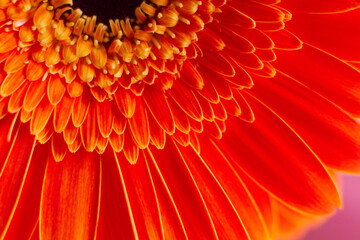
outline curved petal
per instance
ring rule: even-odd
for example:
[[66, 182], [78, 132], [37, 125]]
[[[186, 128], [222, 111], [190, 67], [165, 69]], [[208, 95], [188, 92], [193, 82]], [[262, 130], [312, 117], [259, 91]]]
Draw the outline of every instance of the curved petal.
[[243, 171], [249, 175], [252, 179], [287, 205], [309, 214], [320, 215], [325, 215], [331, 213], [334, 207], [338, 207], [341, 205], [340, 198], [334, 183], [326, 169], [314, 154], [291, 129], [286, 126], [278, 117], [254, 100], [247, 99], [256, 114], [257, 118], [252, 124], [246, 123], [241, 120], [232, 118], [227, 120], [227, 127], [232, 130], [225, 133], [221, 141], [216, 141], [216, 145], [234, 165], [239, 171]]
[[360, 172], [360, 145], [359, 141], [360, 137], [360, 125], [340, 109], [322, 97], [285, 75], [279, 73], [275, 78], [270, 81], [258, 78], [255, 86], [250, 92], [277, 114], [299, 134], [303, 139], [327, 166], [342, 171], [353, 172]]
[[360, 117], [360, 94], [358, 94], [360, 90], [360, 72], [344, 62], [333, 56], [309, 45], [305, 44], [301, 50], [297, 51], [277, 51], [278, 60], [273, 63], [274, 67], [294, 78], [311, 89], [317, 92], [336, 104], [356, 117]]

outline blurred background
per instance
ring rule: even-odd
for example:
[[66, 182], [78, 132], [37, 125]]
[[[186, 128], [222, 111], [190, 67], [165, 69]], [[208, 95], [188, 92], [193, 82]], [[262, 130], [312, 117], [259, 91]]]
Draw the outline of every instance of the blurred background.
[[337, 213], [328, 220], [323, 224], [314, 229], [309, 231], [306, 235], [301, 238], [303, 240], [360, 240], [360, 176], [344, 175], [342, 177], [342, 186], [343, 208], [342, 210], [338, 210]]

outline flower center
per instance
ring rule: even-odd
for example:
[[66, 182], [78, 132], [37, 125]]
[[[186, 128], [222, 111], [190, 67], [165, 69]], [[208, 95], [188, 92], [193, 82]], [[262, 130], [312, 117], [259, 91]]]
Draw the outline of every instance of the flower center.
[[74, 8], [79, 8], [83, 11], [85, 15], [91, 16], [96, 15], [99, 22], [104, 22], [102, 23], [107, 24], [109, 19], [124, 19], [127, 17], [131, 18], [135, 16], [134, 14], [136, 7], [138, 7], [143, 0], [73, 0], [73, 4]]

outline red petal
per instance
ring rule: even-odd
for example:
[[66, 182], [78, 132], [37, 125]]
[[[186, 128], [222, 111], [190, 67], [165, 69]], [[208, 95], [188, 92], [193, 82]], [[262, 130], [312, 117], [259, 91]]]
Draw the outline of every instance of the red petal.
[[142, 152], [141, 152], [138, 160], [135, 165], [131, 165], [123, 158], [119, 158], [118, 160], [124, 180], [124, 185], [126, 188], [128, 196], [128, 200], [131, 206], [135, 224], [138, 231], [139, 239], [159, 239], [164, 238], [162, 226], [159, 206], [153, 183], [146, 163]]
[[21, 126], [18, 131], [15, 137], [11, 147], [8, 153], [2, 153], [7, 155], [4, 165], [0, 174], [0, 180], [1, 184], [0, 193], [0, 203], [1, 201], [0, 210], [0, 227], [1, 231], [6, 230], [9, 226], [10, 222], [12, 218], [19, 199], [30, 163], [31, 158], [35, 144], [35, 138], [29, 133], [28, 128], [28, 124]]
[[150, 152], [144, 152], [146, 162], [152, 182], [156, 191], [156, 194], [159, 205], [162, 223], [164, 231], [165, 239], [177, 239], [175, 238], [187, 239], [185, 229], [180, 215], [176, 205], [175, 204], [174, 200], [171, 195], [168, 187], [162, 175], [158, 173], [158, 168], [152, 164], [153, 158]]
[[360, 125], [341, 110], [317, 94], [287, 76], [278, 73], [277, 77], [270, 81], [265, 80], [260, 78], [256, 80], [256, 86], [251, 92], [268, 107], [277, 114], [299, 134], [302, 138], [328, 167], [334, 168], [341, 171], [354, 172], [360, 172], [360, 145], [359, 141], [360, 137]]
[[[153, 174], [158, 174], [163, 176], [164, 181], [167, 185], [177, 207], [189, 238], [190, 239], [212, 239], [217, 237], [215, 228], [203, 198], [189, 170], [172, 142], [169, 141], [163, 150], [153, 150], [152, 152], [155, 157], [152, 161], [151, 165], [155, 166], [158, 172]], [[168, 156], [172, 156], [170, 162]]]
[[360, 90], [360, 81], [357, 80], [360, 78], [360, 73], [349, 65], [330, 55], [320, 50], [305, 44], [301, 51], [281, 51], [277, 53], [279, 59], [274, 64], [275, 67], [283, 72], [288, 73], [292, 77], [313, 90], [319, 93], [342, 108], [355, 116], [360, 117], [360, 94], [358, 94]]
[[[254, 200], [246, 187], [246, 186], [234, 169], [230, 162], [215, 148], [209, 148], [211, 151], [202, 151], [200, 161], [191, 161], [190, 165], [197, 165], [202, 162], [209, 170], [213, 175], [213, 176], [223, 188], [234, 206], [240, 217], [251, 239], [270, 239], [264, 220]], [[203, 137], [200, 139], [202, 146], [212, 146], [212, 144], [207, 138]], [[203, 182], [206, 184], [207, 180]]]
[[185, 113], [190, 117], [196, 120], [201, 121], [203, 118], [201, 109], [198, 102], [193, 93], [191, 90], [180, 82], [176, 82], [173, 86], [168, 92], [169, 94], [172, 98]]
[[189, 120], [186, 114], [184, 114], [183, 110], [178, 106], [172, 98], [168, 98], [168, 100], [169, 106], [173, 115], [176, 128], [181, 131], [185, 133], [187, 133], [190, 131], [190, 127]]
[[192, 65], [190, 61], [184, 61], [182, 70], [181, 71], [181, 75], [180, 80], [184, 81], [184, 82], [192, 88], [199, 89], [201, 89], [202, 88], [204, 84], [202, 76], [199, 73], [196, 69], [194, 65]]
[[156, 86], [147, 86], [144, 92], [143, 97], [144, 101], [146, 104], [149, 110], [158, 123], [166, 132], [166, 133], [171, 134], [175, 131], [175, 126], [173, 116], [169, 108], [169, 106], [164, 93], [159, 86], [155, 85]]
[[320, 13], [341, 12], [349, 10], [355, 8], [359, 7], [360, 3], [360, 1], [358, 0], [344, 0], [340, 1], [336, 0], [329, 0], [325, 1], [319, 0], [303, 0], [300, 2], [296, 0], [289, 0], [288, 1], [284, 1], [281, 5], [285, 7], [287, 9], [294, 12]]
[[41, 239], [49, 239], [53, 238], [58, 239], [94, 239], [95, 235], [99, 208], [99, 200], [101, 175], [100, 172], [101, 166], [96, 154], [91, 153], [87, 153], [81, 150], [74, 154], [67, 154], [63, 161], [57, 163], [53, 160], [49, 160], [46, 170], [43, 187], [40, 209], [40, 221], [39, 223]]
[[293, 32], [305, 42], [316, 46], [328, 52], [333, 54], [342, 59], [347, 60], [359, 61], [360, 57], [358, 53], [360, 52], [360, 31], [358, 31], [358, 23], [360, 20], [360, 9], [348, 12], [339, 14], [298, 14], [294, 15], [292, 20], [285, 27]]
[[103, 240], [112, 239], [137, 239], [137, 234], [133, 216], [131, 209], [129, 198], [127, 194], [123, 176], [118, 162], [115, 158], [112, 151], [106, 151], [104, 155], [103, 154], [101, 159], [102, 171], [101, 196], [101, 201], [99, 217], [99, 223], [97, 231], [97, 239]]
[[166, 136], [167, 134], [165, 132], [159, 125], [151, 114], [149, 114], [148, 117], [149, 124], [150, 136], [151, 144], [152, 144], [159, 149], [163, 149], [165, 145], [166, 141]]
[[[250, 239], [250, 238], [246, 230], [240, 217], [249, 216], [252, 220], [259, 216], [257, 214], [253, 216], [245, 215], [240, 215], [241, 212], [238, 213], [236, 209], [216, 177], [211, 171], [199, 155], [189, 148], [177, 147], [182, 155], [184, 161], [185, 161], [189, 168], [193, 177], [197, 184], [206, 204], [209, 209], [210, 213], [215, 225], [216, 231], [220, 239]], [[258, 225], [255, 231], [265, 231]], [[227, 172], [220, 175], [220, 176], [230, 174]], [[236, 185], [233, 181], [230, 185]], [[262, 240], [267, 238], [258, 238]], [[243, 190], [240, 187], [239, 190]]]
[[34, 228], [38, 223], [40, 204], [41, 193], [45, 169], [48, 160], [50, 147], [48, 144], [44, 145], [40, 144], [35, 147], [34, 151], [26, 177], [17, 206], [10, 224], [5, 236], [5, 239], [30, 239], [31, 235], [36, 231], [38, 232], [38, 227]]
[[223, 136], [222, 140], [215, 142], [232, 162], [236, 168], [245, 172], [255, 181], [265, 189], [274, 195], [287, 205], [289, 205], [309, 214], [322, 215], [332, 213], [334, 205], [338, 207], [341, 205], [340, 198], [334, 183], [326, 169], [319, 160], [294, 132], [290, 129], [275, 115], [255, 101], [251, 99], [250, 103], [258, 119], [251, 124], [233, 118], [228, 120], [227, 124], [231, 131], [227, 131]]
[[233, 1], [229, 3], [229, 4], [240, 11], [253, 19], [254, 21], [259, 22], [279, 22], [284, 20], [285, 15], [283, 12], [276, 8], [269, 5], [258, 3], [251, 1]]
[[145, 107], [141, 99], [142, 98], [137, 98], [136, 105], [136, 109], [134, 115], [129, 119], [128, 120], [128, 124], [130, 128], [134, 141], [135, 141], [139, 148], [143, 149], [147, 147], [150, 141], [150, 136], [149, 125], [147, 117], [147, 112]]
[[296, 36], [292, 33], [287, 30], [283, 29], [285, 30], [282, 30], [274, 32], [267, 32], [266, 34], [271, 38], [275, 45], [276, 50], [277, 49], [286, 50], [297, 50], [302, 48], [302, 41]]

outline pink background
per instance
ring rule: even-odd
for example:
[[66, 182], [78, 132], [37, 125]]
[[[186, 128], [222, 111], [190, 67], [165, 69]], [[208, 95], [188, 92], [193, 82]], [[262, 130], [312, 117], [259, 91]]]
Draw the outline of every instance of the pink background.
[[311, 230], [301, 239], [304, 240], [360, 240], [360, 176], [343, 175], [342, 191], [343, 201], [343, 209], [337, 211], [337, 213], [326, 222], [322, 225], [315, 229]]

